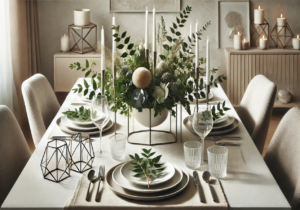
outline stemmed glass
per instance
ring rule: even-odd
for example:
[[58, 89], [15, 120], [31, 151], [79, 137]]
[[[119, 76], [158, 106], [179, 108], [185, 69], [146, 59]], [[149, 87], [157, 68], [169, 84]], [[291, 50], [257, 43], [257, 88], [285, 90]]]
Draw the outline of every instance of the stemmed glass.
[[213, 118], [211, 110], [211, 107], [206, 105], [200, 105], [195, 107], [192, 125], [194, 130], [197, 134], [200, 137], [202, 146], [201, 151], [201, 163], [200, 168], [203, 169], [204, 169], [204, 141], [205, 137], [209, 134], [212, 129], [213, 125]]
[[102, 146], [101, 142], [102, 132], [103, 127], [107, 124], [110, 119], [110, 109], [108, 103], [107, 97], [105, 96], [98, 95], [92, 100], [91, 109], [91, 118], [93, 122], [98, 128], [100, 132], [100, 151], [97, 151], [95, 152], [97, 157], [104, 157], [107, 155], [102, 152]]

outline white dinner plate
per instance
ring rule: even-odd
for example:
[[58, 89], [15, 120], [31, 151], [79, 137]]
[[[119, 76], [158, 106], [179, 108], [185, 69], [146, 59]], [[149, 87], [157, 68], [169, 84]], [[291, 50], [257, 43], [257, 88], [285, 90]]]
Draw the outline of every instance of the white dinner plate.
[[123, 197], [135, 200], [150, 201], [154, 201], [163, 200], [174, 196], [178, 194], [184, 190], [187, 186], [189, 182], [189, 174], [184, 170], [181, 167], [177, 166], [177, 168], [183, 172], [183, 177], [180, 183], [174, 187], [170, 189], [163, 191], [155, 193], [144, 193], [136, 192], [123, 188], [115, 182], [114, 181], [112, 177], [112, 174], [116, 167], [120, 166], [118, 165], [114, 167], [113, 167], [107, 172], [106, 177], [106, 181], [111, 190], [116, 194]]
[[214, 122], [213, 126], [213, 130], [215, 129], [219, 129], [224, 128], [234, 123], [235, 119], [236, 118], [230, 117], [228, 117], [227, 120], [224, 121], [220, 123], [215, 124]]
[[[207, 99], [211, 100], [213, 97], [214, 99], [214, 93], [212, 92], [209, 93], [209, 98]], [[206, 100], [206, 98], [204, 98], [200, 96], [200, 99], [199, 97], [198, 102], [205, 102]], [[190, 100], [190, 104], [196, 104], [196, 98], [193, 94], [193, 99], [194, 99], [192, 103]]]
[[[131, 160], [121, 166], [121, 175], [127, 180], [132, 183], [142, 185], [148, 185], [146, 178], [142, 178], [134, 177], [134, 176], [136, 173], [131, 170], [133, 168]], [[175, 173], [175, 169], [173, 165], [167, 162], [165, 162], [164, 165], [166, 168], [163, 175], [150, 181], [150, 185], [155, 185], [160, 184], [169, 180], [173, 177]]]
[[90, 125], [94, 125], [93, 121], [92, 120], [88, 121], [82, 121], [76, 118], [71, 118], [67, 117], [68, 120], [73, 123], [77, 125], [83, 126]]
[[[225, 121], [229, 118], [229, 115], [226, 113], [218, 119], [213, 122], [214, 125], [221, 123]], [[192, 124], [193, 116], [194, 115], [190, 115], [189, 117], [188, 115], [188, 119], [191, 124]]]
[[[213, 130], [209, 133], [209, 136], [218, 135], [226, 134], [233, 131], [234, 130], [238, 127], [239, 122], [236, 118], [235, 121], [230, 125], [224, 128], [217, 129]], [[197, 135], [194, 130], [190, 121], [189, 122], [189, 117], [188, 115], [185, 119], [184, 117], [183, 123], [186, 128], [192, 133], [196, 135]]]
[[85, 97], [82, 93], [78, 93], [81, 100], [85, 102], [91, 103], [92, 101], [93, 100], [89, 100], [88, 95], [89, 97], [89, 92]]
[[[99, 133], [99, 131], [84, 131], [73, 129], [71, 129], [67, 127], [62, 123], [61, 122], [61, 117], [59, 117], [56, 122], [56, 123], [60, 128], [63, 132], [70, 134], [84, 133], [90, 135], [98, 135]], [[113, 126], [113, 123], [110, 119], [109, 122], [102, 130], [102, 133], [108, 130]]]
[[175, 166], [174, 165], [175, 170], [175, 174], [174, 175], [170, 180], [165, 182], [158, 185], [150, 185], [150, 188], [147, 187], [149, 186], [134, 184], [130, 182], [121, 175], [121, 166], [120, 164], [113, 172], [112, 177], [115, 183], [124, 188], [135, 192], [148, 193], [154, 193], [163, 191], [174, 187], [182, 181], [183, 175], [181, 170]]
[[61, 117], [61, 123], [65, 125], [67, 127], [71, 129], [73, 129], [83, 131], [91, 131], [100, 130], [93, 124], [82, 126], [80, 126], [67, 119], [67, 118], [65, 115]]

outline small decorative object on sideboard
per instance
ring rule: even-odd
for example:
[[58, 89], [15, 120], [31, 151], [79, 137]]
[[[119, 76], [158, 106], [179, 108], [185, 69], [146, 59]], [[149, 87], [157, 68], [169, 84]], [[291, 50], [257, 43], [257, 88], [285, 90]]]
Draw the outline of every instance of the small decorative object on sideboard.
[[48, 142], [40, 164], [44, 179], [55, 182], [59, 182], [69, 177], [70, 177], [70, 173], [72, 161], [71, 155], [67, 145], [66, 141], [64, 141], [55, 139], [49, 142]]
[[234, 49], [241, 50], [242, 48], [242, 33], [241, 35], [239, 31], [238, 34], [234, 35]]
[[242, 42], [242, 50], [248, 50], [249, 48], [249, 43], [248, 40], [247, 42], [245, 38]]
[[259, 5], [258, 9], [255, 9], [254, 12], [254, 24], [263, 24], [264, 22], [264, 9], [261, 9]]
[[75, 9], [74, 12], [74, 25], [77, 26], [83, 26], [90, 25], [90, 9]]
[[267, 47], [268, 39], [263, 36], [261, 39], [260, 37], [259, 48], [263, 50], [267, 49]]
[[69, 38], [65, 33], [61, 38], [61, 52], [66, 52], [70, 51], [69, 42]]
[[283, 90], [279, 90], [278, 93], [278, 98], [280, 102], [285, 103], [290, 103], [291, 101], [291, 94], [285, 89], [281, 89]]
[[294, 49], [299, 50], [300, 48], [300, 39], [298, 34], [297, 37], [298, 38], [293, 38], [292, 42], [293, 46]]
[[88, 138], [80, 133], [78, 133], [78, 134], [74, 136], [74, 138], [70, 141], [69, 146], [72, 158], [72, 167], [71, 169], [76, 172], [82, 173], [92, 168], [93, 161], [95, 156], [93, 147], [91, 141], [91, 140], [88, 136]]
[[284, 18], [281, 13], [281, 17], [279, 18], [277, 18], [277, 22], [271, 32], [271, 38], [275, 46], [279, 48], [286, 48], [287, 44], [291, 41], [294, 36], [293, 32], [290, 27], [285, 18]]

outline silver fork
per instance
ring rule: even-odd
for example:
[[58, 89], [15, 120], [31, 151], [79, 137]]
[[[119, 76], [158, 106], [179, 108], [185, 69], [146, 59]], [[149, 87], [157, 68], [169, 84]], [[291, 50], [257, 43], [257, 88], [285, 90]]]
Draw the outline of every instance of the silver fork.
[[99, 194], [100, 185], [101, 181], [104, 181], [105, 171], [105, 167], [104, 165], [100, 165], [98, 176], [99, 180], [99, 182], [96, 195], [95, 201], [100, 201], [100, 192]]

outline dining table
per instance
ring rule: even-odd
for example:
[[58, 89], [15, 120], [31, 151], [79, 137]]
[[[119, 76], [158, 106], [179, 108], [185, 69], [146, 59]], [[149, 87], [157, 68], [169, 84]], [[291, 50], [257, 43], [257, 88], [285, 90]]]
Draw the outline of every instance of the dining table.
[[[210, 102], [226, 101], [226, 107], [231, 109], [226, 113], [238, 120], [238, 127], [233, 131], [227, 135], [241, 137], [240, 146], [236, 147], [240, 152], [239, 156], [231, 156], [229, 149], [228, 169], [225, 177], [219, 179], [221, 184], [224, 201], [224, 205], [214, 204], [210, 206], [200, 205], [200, 203], [193, 179], [193, 170], [186, 167], [184, 161], [183, 146], [184, 142], [191, 141], [199, 141], [198, 136], [194, 135], [183, 125], [183, 121], [188, 115], [185, 109], [178, 105], [177, 128], [177, 136], [176, 142], [162, 145], [148, 146], [126, 143], [126, 158], [121, 161], [114, 160], [111, 155], [101, 158], [95, 157], [93, 164], [94, 171], [98, 171], [99, 165], [105, 165], [106, 173], [112, 168], [117, 165], [130, 160], [131, 159], [127, 156], [133, 152], [140, 152], [142, 148], [151, 148], [167, 158], [169, 162], [179, 165], [183, 170], [187, 172], [189, 180], [185, 189], [176, 196], [160, 201], [139, 201], [133, 200], [119, 196], [112, 192], [105, 179], [102, 183], [102, 197], [100, 202], [88, 202], [84, 200], [85, 191], [78, 191], [81, 182], [84, 186], [88, 183], [87, 172], [83, 173], [78, 173], [71, 170], [70, 177], [58, 183], [52, 182], [44, 179], [41, 168], [41, 161], [46, 147], [52, 135], [60, 135], [64, 134], [57, 125], [57, 121], [62, 115], [63, 112], [77, 105], [73, 102], [78, 102], [78, 94], [71, 91], [67, 96], [60, 109], [47, 129], [44, 135], [32, 154], [30, 158], [1, 207], [1, 209], [113, 209], [197, 209], [239, 209], [243, 210], [258, 209], [267, 209], [286, 210], [291, 209], [289, 204], [250, 136], [224, 91], [220, 85], [211, 89], [214, 95]], [[127, 117], [117, 113], [116, 130], [119, 132], [127, 135]], [[114, 135], [114, 127], [102, 134], [103, 151], [109, 152], [109, 137]], [[207, 197], [208, 188], [202, 180], [202, 186]], [[79, 78], [73, 88], [79, 83], [83, 84], [83, 78]], [[196, 169], [201, 180], [203, 171]], [[213, 141], [206, 140], [205, 144], [213, 145]], [[95, 146], [99, 146], [98, 142], [95, 142]], [[114, 119], [113, 113], [110, 120]], [[96, 139], [100, 137], [92, 137]]]

